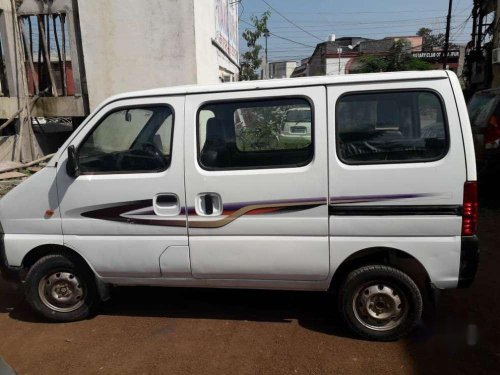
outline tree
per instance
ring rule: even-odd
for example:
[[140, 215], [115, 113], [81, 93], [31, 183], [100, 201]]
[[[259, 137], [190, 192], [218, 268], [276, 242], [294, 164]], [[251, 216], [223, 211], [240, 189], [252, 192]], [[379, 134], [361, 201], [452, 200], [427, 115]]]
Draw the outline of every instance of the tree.
[[388, 62], [386, 58], [378, 56], [370, 55], [364, 55], [359, 58], [357, 67], [351, 70], [352, 73], [361, 73], [380, 72], [384, 72], [388, 71]]
[[364, 55], [358, 60], [355, 68], [350, 70], [353, 73], [388, 72], [393, 71], [424, 70], [428, 70], [433, 69], [432, 64], [416, 58], [412, 57], [411, 52], [411, 45], [409, 41], [404, 39], [398, 39], [391, 47], [387, 56]]
[[243, 80], [257, 80], [259, 77], [256, 71], [262, 64], [262, 60], [260, 57], [260, 53], [262, 49], [261, 45], [257, 43], [267, 28], [267, 24], [268, 20], [271, 15], [270, 11], [267, 11], [262, 14], [260, 18], [256, 16], [251, 16], [250, 20], [254, 27], [253, 29], [246, 28], [242, 34], [243, 39], [246, 41], [248, 49], [242, 56], [240, 66], [241, 64], [240, 79]]
[[[432, 29], [423, 27], [417, 31], [416, 35], [423, 37], [422, 46], [422, 51], [427, 52], [433, 51], [435, 49], [439, 50], [444, 49], [445, 41], [445, 34], [441, 33], [435, 34], [432, 33]], [[457, 45], [450, 43], [449, 48], [457, 48]]]
[[407, 67], [412, 58], [410, 51], [411, 51], [411, 44], [408, 40], [400, 39], [395, 41], [389, 51], [388, 62], [388, 71], [397, 71], [410, 70]]

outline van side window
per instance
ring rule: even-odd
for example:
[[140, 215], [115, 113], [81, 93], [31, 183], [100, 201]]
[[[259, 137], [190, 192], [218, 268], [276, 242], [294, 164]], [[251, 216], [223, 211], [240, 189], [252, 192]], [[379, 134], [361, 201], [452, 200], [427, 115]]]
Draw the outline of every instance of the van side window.
[[83, 173], [121, 173], [144, 172], [155, 172], [167, 169], [171, 160], [171, 148], [173, 129], [173, 112], [168, 106], [149, 106], [141, 108], [126, 108], [115, 111], [103, 118], [87, 137], [79, 148], [78, 153], [80, 168]]
[[313, 156], [313, 120], [311, 104], [306, 100], [301, 98], [287, 98], [285, 99], [213, 103], [202, 106], [198, 113], [198, 149], [200, 165], [206, 169], [236, 169], [257, 168], [292, 167], [304, 165], [310, 162]]
[[448, 137], [444, 111], [441, 100], [436, 93], [428, 91], [403, 91], [399, 92], [384, 92], [348, 94], [341, 97], [337, 103], [336, 109], [337, 153], [340, 159], [347, 164], [369, 164], [403, 162], [413, 162], [437, 160], [445, 155], [448, 149]]

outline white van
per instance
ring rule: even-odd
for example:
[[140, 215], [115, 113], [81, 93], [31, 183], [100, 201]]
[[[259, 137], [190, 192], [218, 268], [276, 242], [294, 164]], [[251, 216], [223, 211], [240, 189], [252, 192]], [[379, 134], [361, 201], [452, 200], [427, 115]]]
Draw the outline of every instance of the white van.
[[[351, 329], [366, 338], [390, 340], [408, 333], [421, 317], [423, 290], [467, 287], [474, 278], [478, 260], [476, 178], [473, 141], [467, 110], [456, 75], [447, 71], [429, 71], [261, 81], [205, 86], [187, 86], [125, 94], [110, 98], [88, 117], [45, 167], [0, 200], [2, 274], [22, 280], [28, 303], [44, 317], [58, 321], [71, 321], [87, 317], [99, 300], [107, 299], [110, 285], [136, 285], [337, 291], [341, 314]], [[280, 143], [280, 135], [287, 113], [295, 109], [310, 111], [310, 129], [300, 143]]]

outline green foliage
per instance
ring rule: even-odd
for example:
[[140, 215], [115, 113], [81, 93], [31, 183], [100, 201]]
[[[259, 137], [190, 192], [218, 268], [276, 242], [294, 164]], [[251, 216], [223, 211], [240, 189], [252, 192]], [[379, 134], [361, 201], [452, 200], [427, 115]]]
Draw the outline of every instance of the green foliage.
[[411, 44], [408, 40], [400, 39], [395, 41], [389, 52], [391, 53], [388, 57], [388, 71], [400, 71], [409, 70], [408, 65], [412, 57], [410, 52], [411, 50]]
[[388, 62], [386, 58], [378, 56], [370, 55], [363, 55], [358, 61], [359, 65], [355, 68], [350, 70], [353, 73], [361, 73], [380, 72], [384, 72], [388, 71]]
[[257, 43], [262, 36], [267, 26], [267, 22], [271, 15], [270, 11], [266, 11], [259, 17], [252, 15], [250, 18], [251, 23], [255, 26], [252, 29], [246, 28], [242, 34], [243, 39], [247, 42], [248, 51], [242, 54], [240, 65], [241, 65], [240, 78], [242, 80], [257, 80], [259, 77], [256, 71], [262, 64], [262, 60], [260, 57], [260, 53], [262, 49], [261, 45]]
[[363, 55], [358, 61], [357, 67], [356, 67], [350, 71], [353, 73], [388, 72], [393, 71], [427, 70], [433, 69], [433, 65], [429, 63], [411, 56], [411, 45], [409, 41], [402, 39], [395, 41], [387, 56]]
[[281, 128], [286, 111], [291, 107], [288, 106], [262, 106], [264, 107], [244, 108], [240, 109], [240, 117], [242, 121], [241, 126], [236, 128], [237, 134], [237, 145], [240, 150], [245, 151], [267, 150], [276, 148], [278, 141]]
[[237, 148], [241, 151], [262, 151], [292, 149], [298, 149], [306, 147], [311, 143], [310, 136], [298, 137], [291, 142], [281, 138], [281, 134], [286, 118], [287, 111], [291, 109], [301, 108], [297, 105], [281, 105], [279, 106], [268, 106], [248, 108], [242, 108], [238, 110], [236, 116], [238, 119], [236, 125], [236, 142]]
[[[441, 33], [433, 34], [431, 28], [422, 27], [417, 31], [416, 35], [423, 37], [422, 47], [422, 51], [427, 52], [433, 51], [434, 48], [439, 49], [443, 49], [445, 44], [445, 34]], [[449, 47], [450, 49], [454, 48], [458, 48], [458, 46], [454, 44], [450, 43]]]
[[421, 60], [419, 59], [413, 58], [409, 60], [407, 66], [408, 70], [413, 70], [411, 71], [420, 70], [430, 70], [434, 69], [433, 65], [426, 61]]

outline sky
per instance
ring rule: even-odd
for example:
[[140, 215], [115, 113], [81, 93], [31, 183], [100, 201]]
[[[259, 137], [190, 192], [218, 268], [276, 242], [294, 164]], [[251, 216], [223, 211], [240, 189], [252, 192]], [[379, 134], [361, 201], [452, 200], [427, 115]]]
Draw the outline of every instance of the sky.
[[[268, 40], [268, 51], [269, 61], [297, 60], [311, 55], [316, 44], [326, 40], [329, 34], [334, 34], [338, 37], [354, 36], [378, 39], [388, 36], [415, 35], [419, 27], [427, 27], [438, 33], [445, 32], [448, 7], [448, 0], [419, 0], [415, 1], [393, 0], [276, 0], [241, 0], [239, 8], [240, 50], [246, 51], [245, 41], [240, 36], [245, 28], [250, 27], [248, 23], [251, 15], [260, 15], [271, 7], [275, 8], [268, 23], [268, 28], [272, 34]], [[456, 44], [464, 44], [469, 42], [472, 24], [470, 16], [472, 8], [472, 0], [453, 0], [453, 6], [450, 39]], [[260, 42], [264, 46], [264, 39]]]

